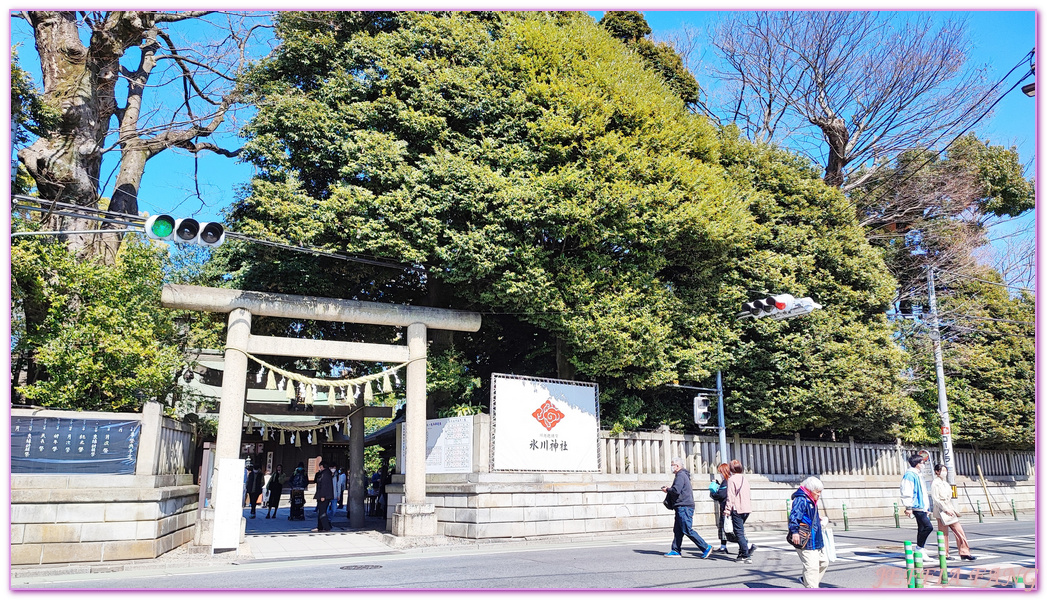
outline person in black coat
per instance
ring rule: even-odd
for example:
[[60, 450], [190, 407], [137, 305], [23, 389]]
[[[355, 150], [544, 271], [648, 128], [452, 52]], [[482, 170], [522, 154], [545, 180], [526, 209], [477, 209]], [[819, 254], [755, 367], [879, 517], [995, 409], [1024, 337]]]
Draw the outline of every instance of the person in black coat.
[[728, 538], [724, 531], [724, 517], [723, 512], [725, 507], [727, 496], [727, 486], [728, 480], [731, 474], [730, 467], [726, 462], [719, 465], [718, 470], [722, 478], [715, 491], [710, 487], [710, 497], [717, 503], [717, 520], [718, 536], [721, 543], [720, 547], [714, 552], [727, 554], [728, 550], [726, 545]]
[[275, 472], [271, 476], [268, 485], [269, 493], [269, 497], [267, 505], [267, 514], [265, 518], [275, 518], [278, 511], [279, 503], [282, 492], [284, 480], [284, 476], [282, 470], [282, 465], [277, 465]]
[[317, 517], [318, 521], [317, 528], [311, 531], [331, 531], [331, 523], [328, 514], [328, 507], [330, 503], [334, 498], [334, 488], [332, 474], [330, 470], [322, 460], [320, 466], [320, 470], [317, 477], [316, 491], [313, 497], [318, 500], [317, 511]]
[[250, 518], [256, 518], [256, 507], [263, 490], [264, 475], [260, 467], [256, 465], [248, 476], [246, 486], [251, 508]]

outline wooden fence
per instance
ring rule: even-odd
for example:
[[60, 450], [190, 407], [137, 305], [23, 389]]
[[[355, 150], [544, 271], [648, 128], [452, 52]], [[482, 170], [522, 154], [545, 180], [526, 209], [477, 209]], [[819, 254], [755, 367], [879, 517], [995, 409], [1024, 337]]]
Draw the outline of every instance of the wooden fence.
[[[806, 475], [901, 476], [908, 467], [907, 457], [918, 450], [928, 450], [932, 462], [941, 462], [941, 448], [924, 448], [901, 444], [886, 444], [855, 442], [852, 437], [846, 442], [807, 441], [797, 436], [792, 440], [767, 440], [735, 437], [728, 441], [728, 453], [742, 462], [747, 472], [764, 475]], [[655, 432], [630, 432], [615, 436], [603, 430], [600, 435], [603, 474], [668, 474], [671, 457], [683, 457], [691, 473], [712, 473], [720, 462], [718, 437], [676, 434], [665, 428]], [[1034, 453], [1002, 450], [979, 450], [954, 447], [956, 475], [976, 477], [979, 464], [984, 476], [1033, 477], [1035, 465]]]

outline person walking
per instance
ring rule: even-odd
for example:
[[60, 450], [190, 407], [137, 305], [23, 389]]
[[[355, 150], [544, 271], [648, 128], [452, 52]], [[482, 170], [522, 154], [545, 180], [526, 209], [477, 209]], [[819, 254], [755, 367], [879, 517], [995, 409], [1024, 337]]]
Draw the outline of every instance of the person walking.
[[263, 484], [264, 476], [260, 467], [255, 466], [248, 476], [246, 485], [251, 509], [250, 518], [256, 518], [256, 508], [263, 489]]
[[908, 459], [910, 467], [903, 475], [900, 486], [900, 493], [906, 516], [911, 518], [915, 517], [917, 524], [917, 534], [916, 545], [918, 550], [923, 553], [923, 559], [926, 564], [930, 562], [930, 558], [924, 548], [927, 539], [934, 530], [928, 515], [931, 507], [929, 495], [922, 480], [921, 466], [925, 459], [919, 454], [913, 454]]
[[960, 559], [972, 561], [977, 559], [971, 553], [965, 533], [959, 521], [959, 515], [951, 501], [952, 497], [952, 490], [947, 481], [948, 468], [944, 465], [939, 463], [934, 465], [935, 478], [932, 483], [931, 492], [934, 507], [933, 512], [937, 521], [939, 531], [943, 531], [945, 548], [944, 549], [946, 560], [953, 560], [949, 553], [949, 544], [950, 530], [955, 536]]
[[334, 482], [335, 492], [335, 497], [337, 500], [337, 508], [340, 509], [343, 507], [343, 497], [346, 487], [346, 482], [347, 480], [345, 472], [342, 468], [338, 468], [336, 474]]
[[702, 559], [707, 559], [714, 549], [704, 541], [693, 529], [692, 523], [695, 506], [691, 481], [689, 472], [684, 468], [682, 459], [674, 457], [671, 461], [671, 469], [674, 474], [674, 480], [671, 487], [662, 486], [661, 490], [667, 493], [673, 501], [674, 517], [674, 536], [670, 552], [666, 553], [666, 557], [681, 557], [682, 541], [684, 534], [697, 545], [702, 554]]
[[325, 463], [321, 460], [319, 469], [316, 479], [316, 489], [314, 497], [317, 501], [317, 527], [311, 531], [316, 532], [331, 531], [331, 522], [328, 513], [328, 507], [333, 499], [334, 495], [334, 490], [332, 478], [332, 474]]
[[718, 468], [721, 479], [715, 490], [710, 485], [710, 496], [716, 504], [717, 512], [717, 522], [718, 536], [721, 543], [719, 548], [714, 551], [717, 553], [728, 554], [727, 541], [727, 536], [724, 532], [724, 525], [725, 519], [724, 512], [727, 496], [727, 490], [728, 480], [731, 474], [730, 467], [727, 463], [721, 463]]
[[829, 564], [822, 537], [822, 526], [817, 504], [824, 489], [823, 483], [816, 477], [812, 476], [805, 479], [792, 496], [792, 503], [788, 521], [789, 541], [795, 548], [800, 559], [803, 571], [799, 581], [807, 588], [818, 588]]
[[739, 551], [736, 561], [752, 564], [752, 554], [756, 549], [756, 545], [749, 545], [744, 532], [744, 524], [751, 512], [751, 500], [749, 483], [743, 474], [745, 469], [739, 460], [732, 460], [730, 464], [731, 476], [728, 480], [727, 497], [722, 514], [726, 517], [730, 516], [733, 532], [737, 538]]
[[277, 465], [267, 485], [268, 494], [267, 507], [267, 514], [265, 518], [276, 518], [278, 511], [279, 503], [284, 481], [284, 476], [282, 470], [282, 465]]

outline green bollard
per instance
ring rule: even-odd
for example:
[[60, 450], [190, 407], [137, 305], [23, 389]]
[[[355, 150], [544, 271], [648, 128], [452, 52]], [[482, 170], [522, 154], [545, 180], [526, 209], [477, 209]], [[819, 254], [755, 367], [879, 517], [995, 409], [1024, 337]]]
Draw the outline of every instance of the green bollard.
[[944, 532], [940, 531], [937, 532], [938, 546], [938, 551], [939, 563], [941, 571], [941, 583], [944, 587], [948, 582], [948, 577], [946, 559], [947, 549], [944, 537]]
[[1012, 588], [1025, 589], [1024, 581], [1022, 576], [1017, 576], [1013, 579]]
[[846, 504], [842, 505], [843, 518], [845, 527], [845, 531], [849, 531], [849, 523]]
[[915, 562], [915, 578], [914, 576], [915, 583], [914, 587], [923, 589], [923, 552], [918, 552], [914, 554]]
[[911, 541], [905, 541], [904, 543], [905, 555], [907, 588], [915, 588], [914, 562], [914, 555], [912, 543]]
[[1012, 513], [1015, 521], [1019, 520], [1018, 519], [1016, 511], [1016, 508], [1015, 501], [1012, 497], [1011, 501], [1012, 509]]
[[897, 503], [894, 503], [894, 514], [895, 526], [896, 528], [900, 528], [899, 512]]
[[976, 500], [977, 511], [979, 519], [979, 523], [983, 523], [983, 515], [980, 506], [980, 500]]

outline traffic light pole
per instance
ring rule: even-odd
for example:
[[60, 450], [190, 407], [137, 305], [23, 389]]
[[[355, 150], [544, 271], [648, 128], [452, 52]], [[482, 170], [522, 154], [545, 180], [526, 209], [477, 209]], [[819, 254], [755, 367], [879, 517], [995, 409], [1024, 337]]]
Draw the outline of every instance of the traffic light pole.
[[721, 463], [725, 463], [729, 462], [729, 456], [727, 450], [724, 411], [722, 379], [721, 371], [717, 371], [717, 383], [716, 388], [718, 400], [718, 418], [719, 440]]

